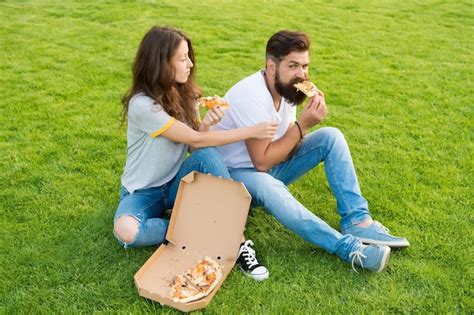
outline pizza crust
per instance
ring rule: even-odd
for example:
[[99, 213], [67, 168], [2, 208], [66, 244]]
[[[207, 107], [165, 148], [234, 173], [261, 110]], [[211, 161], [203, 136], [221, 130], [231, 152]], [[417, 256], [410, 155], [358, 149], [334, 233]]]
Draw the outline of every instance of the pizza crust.
[[297, 90], [302, 92], [308, 97], [312, 97], [317, 95], [318, 93], [318, 91], [316, 87], [312, 82], [308, 81], [302, 81], [304, 82], [300, 82], [293, 85]]

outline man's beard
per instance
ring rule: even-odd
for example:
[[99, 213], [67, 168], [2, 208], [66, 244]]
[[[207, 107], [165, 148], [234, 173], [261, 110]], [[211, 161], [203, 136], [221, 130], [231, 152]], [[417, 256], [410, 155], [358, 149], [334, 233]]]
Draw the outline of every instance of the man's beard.
[[300, 82], [304, 81], [303, 79], [297, 78], [292, 79], [288, 84], [284, 84], [280, 79], [279, 72], [278, 69], [276, 72], [274, 85], [277, 92], [289, 102], [298, 105], [302, 103], [305, 99], [306, 95], [300, 91], [297, 90], [293, 85]]

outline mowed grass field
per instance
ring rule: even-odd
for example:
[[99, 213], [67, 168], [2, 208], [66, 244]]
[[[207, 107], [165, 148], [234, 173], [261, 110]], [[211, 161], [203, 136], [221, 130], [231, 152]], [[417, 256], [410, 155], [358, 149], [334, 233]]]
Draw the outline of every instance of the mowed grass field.
[[[178, 26], [192, 38], [197, 58], [198, 80], [205, 95], [223, 94], [237, 81], [263, 67], [266, 40], [279, 29], [305, 30], [312, 38], [310, 75], [325, 94], [330, 114], [322, 126], [335, 126], [344, 132], [351, 148], [363, 193], [368, 200], [373, 217], [388, 226], [393, 234], [408, 237], [412, 246], [406, 250], [393, 252], [387, 270], [379, 275], [367, 272], [354, 273], [349, 265], [289, 232], [261, 208], [251, 210], [245, 235], [255, 241], [259, 258], [272, 272], [269, 280], [258, 284], [234, 270], [206, 309], [199, 312], [215, 314], [390, 313], [474, 313], [473, 282], [474, 261], [473, 248], [473, 53], [474, 13], [472, 1], [424, 1], [92, 1], [0, 1], [0, 225], [0, 313], [176, 313], [172, 309], [138, 296], [132, 277], [157, 247], [123, 250], [112, 235], [112, 220], [117, 203], [126, 150], [126, 127], [120, 127], [120, 99], [130, 84], [130, 67], [141, 37], [153, 24]], [[321, 165], [289, 188], [297, 198], [311, 210], [337, 229], [340, 221]]]

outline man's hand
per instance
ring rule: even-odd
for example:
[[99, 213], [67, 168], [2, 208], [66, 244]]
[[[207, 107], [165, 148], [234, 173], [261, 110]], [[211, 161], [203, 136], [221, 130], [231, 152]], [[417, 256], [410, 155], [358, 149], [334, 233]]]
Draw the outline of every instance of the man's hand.
[[299, 123], [304, 132], [308, 129], [323, 121], [327, 114], [327, 109], [324, 94], [319, 90], [317, 95], [309, 99], [300, 116]]

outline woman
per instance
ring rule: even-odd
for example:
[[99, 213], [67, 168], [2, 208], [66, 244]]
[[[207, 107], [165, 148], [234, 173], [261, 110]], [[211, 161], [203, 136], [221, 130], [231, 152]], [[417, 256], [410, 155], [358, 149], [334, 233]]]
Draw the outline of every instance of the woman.
[[[201, 123], [196, 102], [201, 93], [195, 82], [194, 55], [190, 39], [178, 30], [166, 27], [152, 27], [144, 37], [139, 47], [132, 70], [133, 76], [132, 86], [122, 100], [124, 117], [128, 119], [127, 142], [127, 158], [122, 180], [121, 199], [114, 218], [114, 232], [118, 240], [125, 248], [160, 244], [164, 240], [169, 220], [162, 218], [163, 211], [173, 207], [180, 179], [193, 170], [226, 178], [230, 178], [228, 171], [216, 149], [207, 147], [220, 145], [252, 138], [272, 138], [278, 126], [271, 122], [265, 122], [251, 127], [225, 131], [209, 131], [209, 127], [220, 121], [224, 114], [219, 108], [208, 111]], [[186, 154], [190, 147], [196, 148], [187, 159]]]

